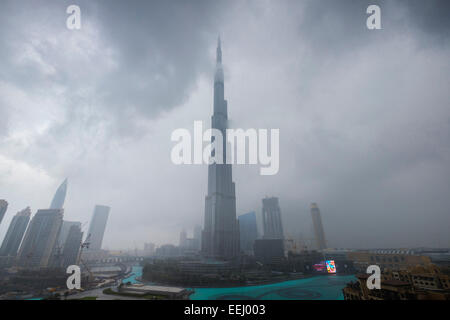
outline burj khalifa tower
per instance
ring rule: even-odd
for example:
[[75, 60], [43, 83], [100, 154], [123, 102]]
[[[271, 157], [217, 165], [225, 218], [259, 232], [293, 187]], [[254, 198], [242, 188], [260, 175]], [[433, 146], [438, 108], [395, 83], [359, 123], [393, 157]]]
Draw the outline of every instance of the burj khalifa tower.
[[228, 125], [227, 102], [224, 98], [224, 74], [222, 64], [222, 55], [220, 38], [219, 36], [217, 50], [216, 67], [214, 81], [214, 109], [212, 119], [212, 128], [220, 130], [223, 137], [223, 164], [213, 163], [208, 166], [208, 192], [205, 201], [205, 205], [204, 228], [202, 234], [202, 252], [204, 256], [225, 260], [231, 260], [239, 255], [239, 229], [238, 222], [236, 218], [236, 207], [235, 184], [232, 180], [232, 165], [226, 163], [226, 130]]

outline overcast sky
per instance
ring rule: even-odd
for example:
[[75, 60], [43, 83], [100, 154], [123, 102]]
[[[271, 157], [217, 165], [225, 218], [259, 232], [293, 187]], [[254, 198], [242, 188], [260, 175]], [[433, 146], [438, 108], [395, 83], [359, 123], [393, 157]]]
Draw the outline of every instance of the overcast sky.
[[[64, 219], [89, 222], [95, 203], [112, 206], [103, 245], [110, 249], [142, 248], [143, 242], [176, 243], [183, 226], [191, 233], [195, 224], [202, 224], [207, 183], [207, 165], [173, 165], [170, 159], [172, 131], [178, 128], [192, 129], [194, 120], [202, 120], [209, 126], [212, 110], [216, 37], [221, 33], [226, 91], [231, 128], [280, 128], [280, 170], [276, 176], [259, 176], [259, 166], [233, 166], [238, 215], [252, 210], [261, 216], [261, 200], [265, 195], [279, 197], [285, 231], [288, 236], [312, 239], [309, 203], [317, 202], [321, 210], [326, 236], [331, 247], [370, 248], [381, 247], [450, 246], [450, 1], [243, 1], [165, 1], [1, 0], [0, 19], [0, 197], [10, 202], [7, 214], [0, 227], [1, 241], [14, 214], [29, 205], [35, 211], [49, 206], [57, 187], [67, 176], [69, 180]], [[66, 29], [66, 9], [71, 3], [81, 6], [82, 30]], [[371, 4], [380, 4], [382, 30], [368, 30], [366, 8]]]

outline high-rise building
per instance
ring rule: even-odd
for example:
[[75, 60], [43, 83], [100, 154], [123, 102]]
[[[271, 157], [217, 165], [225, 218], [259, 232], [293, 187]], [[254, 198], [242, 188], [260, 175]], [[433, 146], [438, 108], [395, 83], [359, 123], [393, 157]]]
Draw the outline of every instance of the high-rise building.
[[67, 238], [69, 234], [69, 232], [72, 226], [78, 226], [80, 229], [81, 231], [81, 222], [73, 221], [68, 221], [64, 220], [62, 225], [60, 233], [58, 239], [58, 243], [59, 247], [63, 248], [65, 244]]
[[185, 230], [183, 229], [180, 233], [179, 246], [182, 247], [186, 247], [187, 238], [187, 234]]
[[257, 239], [254, 243], [254, 254], [256, 259], [261, 262], [265, 264], [276, 264], [281, 262], [284, 258], [284, 246], [283, 239]]
[[89, 237], [89, 250], [100, 250], [101, 248], [105, 230], [109, 214], [110, 207], [101, 205], [96, 205], [94, 211], [90, 224], [88, 233], [87, 237]]
[[222, 163], [213, 163], [208, 166], [208, 190], [205, 202], [204, 229], [202, 233], [202, 251], [204, 255], [221, 259], [231, 259], [239, 254], [239, 231], [238, 222], [236, 218], [236, 208], [235, 185], [232, 179], [232, 169], [231, 164], [226, 163], [227, 156], [226, 155], [226, 130], [228, 126], [227, 102], [224, 98], [224, 75], [222, 65], [222, 55], [220, 37], [218, 40], [215, 75], [214, 82], [214, 101], [212, 121], [212, 128], [218, 130], [222, 133], [223, 143], [223, 147], [222, 154], [212, 154], [216, 159], [222, 157]]
[[200, 244], [198, 236], [199, 236], [199, 232], [201, 235], [201, 228], [200, 231], [195, 227], [192, 239], [187, 236], [187, 232], [183, 229], [180, 234], [179, 244], [180, 252], [187, 255], [195, 253], [199, 251], [200, 250], [199, 245]]
[[180, 252], [181, 252], [180, 248], [171, 244], [165, 244], [163, 245], [162, 245], [155, 250], [155, 255], [159, 257], [173, 257], [180, 256]]
[[18, 212], [13, 218], [9, 226], [1, 247], [0, 250], [0, 256], [16, 256], [21, 242], [29, 222], [31, 213], [30, 207], [28, 207], [23, 210]]
[[201, 237], [202, 231], [201, 226], [197, 225], [196, 225], [194, 229], [194, 231], [193, 238], [195, 242], [195, 246], [196, 250], [200, 251], [201, 249]]
[[238, 217], [240, 232], [240, 249], [244, 252], [248, 254], [254, 254], [253, 248], [254, 250], [254, 243], [257, 238], [257, 227], [256, 216], [255, 212], [249, 212]]
[[81, 230], [81, 225], [76, 224], [72, 224], [67, 235], [63, 249], [62, 266], [65, 268], [70, 265], [74, 265], [77, 264], [79, 254], [83, 235], [83, 233]]
[[25, 267], [45, 267], [49, 266], [50, 260], [53, 256], [63, 219], [63, 209], [39, 209], [33, 218], [27, 230], [18, 254], [18, 265]]
[[263, 238], [266, 239], [282, 239], [284, 238], [280, 207], [279, 206], [279, 201], [277, 197], [267, 197], [262, 200], [263, 204], [262, 212], [264, 233]]
[[61, 209], [63, 208], [66, 195], [67, 191], [67, 187], [68, 179], [66, 178], [63, 182], [58, 188], [52, 200], [50, 207], [50, 209]]
[[4, 217], [8, 206], [8, 202], [6, 200], [0, 199], [0, 225]]
[[316, 203], [312, 203], [311, 206], [311, 213], [313, 224], [313, 225], [317, 247], [320, 250], [327, 248], [324, 231], [321, 218], [320, 211]]

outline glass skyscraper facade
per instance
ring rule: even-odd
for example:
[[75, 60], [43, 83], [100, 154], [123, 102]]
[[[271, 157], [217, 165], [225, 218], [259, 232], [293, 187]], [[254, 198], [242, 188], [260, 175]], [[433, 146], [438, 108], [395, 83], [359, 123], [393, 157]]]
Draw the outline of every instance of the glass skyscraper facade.
[[0, 249], [0, 256], [16, 256], [21, 242], [29, 222], [30, 221], [31, 211], [29, 207], [23, 210], [18, 212], [13, 218], [9, 226], [6, 234], [3, 240], [2, 245]]
[[8, 202], [5, 200], [1, 199], [0, 202], [0, 223], [1, 223], [4, 217], [8, 206]]
[[232, 179], [232, 165], [226, 163], [226, 130], [228, 127], [228, 121], [227, 102], [224, 98], [224, 75], [222, 65], [222, 55], [220, 37], [217, 46], [216, 68], [214, 80], [214, 101], [212, 121], [212, 128], [218, 130], [222, 133], [223, 141], [223, 146], [222, 163], [214, 163], [209, 165], [208, 170], [208, 192], [205, 201], [205, 208], [204, 227], [202, 235], [202, 251], [204, 255], [221, 259], [231, 259], [235, 257], [239, 254], [239, 232], [238, 223], [236, 217], [236, 208], [235, 185]]
[[34, 216], [27, 230], [18, 254], [18, 265], [25, 267], [48, 267], [53, 256], [63, 219], [63, 209], [40, 209]]
[[240, 233], [240, 247], [241, 251], [245, 252], [245, 253], [253, 255], [254, 253], [254, 243], [258, 236], [257, 229], [257, 225], [256, 216], [255, 212], [249, 212], [238, 217]]
[[50, 209], [61, 209], [63, 208], [66, 195], [67, 191], [67, 187], [68, 179], [66, 178], [63, 182], [58, 188], [52, 200], [50, 207]]
[[95, 205], [94, 212], [90, 224], [87, 237], [89, 244], [89, 250], [100, 250], [102, 246], [102, 243], [105, 231], [108, 218], [109, 217], [110, 207], [102, 205]]
[[313, 225], [317, 249], [321, 250], [327, 248], [324, 231], [321, 216], [320, 211], [316, 203], [312, 203], [311, 206], [311, 214]]
[[264, 239], [284, 239], [283, 228], [278, 198], [274, 197], [269, 198], [265, 198], [262, 200], [263, 204], [262, 214], [263, 220], [264, 235], [263, 236]]
[[65, 268], [70, 265], [74, 265], [77, 264], [83, 235], [80, 225], [76, 224], [72, 224], [68, 232], [63, 249], [62, 254], [62, 266]]

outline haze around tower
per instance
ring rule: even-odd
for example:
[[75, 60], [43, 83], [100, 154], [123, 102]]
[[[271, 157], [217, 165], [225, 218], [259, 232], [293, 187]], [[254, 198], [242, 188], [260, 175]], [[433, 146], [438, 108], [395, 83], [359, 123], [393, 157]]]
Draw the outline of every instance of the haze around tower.
[[253, 211], [261, 220], [261, 200], [266, 196], [278, 196], [286, 234], [313, 236], [309, 204], [317, 201], [329, 246], [374, 248], [387, 247], [448, 246], [450, 222], [450, 148], [450, 121], [448, 79], [450, 72], [450, 38], [449, 3], [433, 1], [378, 1], [382, 8], [383, 29], [378, 32], [368, 31], [365, 24], [368, 1], [271, 1], [181, 1], [171, 2], [135, 1], [132, 9], [123, 1], [94, 2], [81, 0], [83, 27], [74, 33], [65, 27], [67, 1], [19, 1], [3, 0], [0, 16], [0, 198], [9, 201], [8, 210], [0, 226], [0, 239], [16, 213], [29, 206], [34, 215], [38, 209], [47, 208], [56, 190], [65, 177], [70, 177], [70, 186], [64, 204], [64, 220], [89, 222], [95, 204], [101, 203], [112, 207], [102, 246], [111, 249], [127, 249], [151, 241], [157, 244], [177, 243], [180, 229], [192, 230], [195, 225], [203, 224], [204, 199], [207, 189], [207, 166], [176, 166], [170, 160], [170, 134], [177, 128], [191, 127], [194, 120], [210, 123], [217, 34], [221, 33], [227, 98], [230, 102], [229, 125], [236, 128], [280, 128], [280, 167], [277, 176], [260, 176], [258, 166], [233, 166], [233, 180], [236, 184], [237, 215]]

